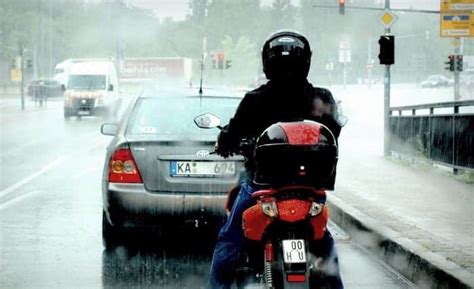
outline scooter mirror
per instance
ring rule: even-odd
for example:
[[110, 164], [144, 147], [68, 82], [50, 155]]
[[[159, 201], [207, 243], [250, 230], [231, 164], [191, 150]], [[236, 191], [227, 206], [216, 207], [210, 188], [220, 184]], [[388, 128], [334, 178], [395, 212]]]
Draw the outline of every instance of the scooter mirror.
[[341, 115], [338, 116], [338, 121], [341, 126], [342, 127], [343, 127], [347, 124], [348, 120], [348, 117], [345, 116], [341, 114]]
[[209, 113], [205, 113], [194, 118], [194, 121], [196, 125], [200, 128], [208, 129], [212, 128], [216, 128], [216, 127], [220, 129], [220, 118], [213, 114]]

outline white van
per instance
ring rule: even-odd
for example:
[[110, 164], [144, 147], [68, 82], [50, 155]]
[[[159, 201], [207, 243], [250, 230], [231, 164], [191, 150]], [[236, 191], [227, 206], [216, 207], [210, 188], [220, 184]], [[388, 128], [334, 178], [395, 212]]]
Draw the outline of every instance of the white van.
[[113, 61], [80, 61], [74, 63], [70, 66], [67, 84], [64, 95], [64, 117], [68, 118], [72, 116], [95, 115], [116, 116], [121, 104], [121, 99], [118, 92], [119, 87], [117, 70]]
[[54, 79], [60, 83], [62, 85], [66, 87], [69, 74], [70, 67], [72, 67], [73, 61], [72, 59], [68, 59], [56, 65], [54, 71]]

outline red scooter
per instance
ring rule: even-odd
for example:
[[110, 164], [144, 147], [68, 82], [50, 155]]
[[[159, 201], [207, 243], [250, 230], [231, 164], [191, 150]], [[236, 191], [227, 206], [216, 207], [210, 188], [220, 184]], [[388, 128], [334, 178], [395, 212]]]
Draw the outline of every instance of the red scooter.
[[[324, 261], [312, 253], [319, 242], [324, 236], [329, 215], [326, 203], [326, 189], [333, 189], [334, 175], [338, 152], [335, 139], [330, 130], [322, 124], [312, 121], [282, 122], [270, 125], [256, 141], [254, 154], [256, 165], [256, 174], [254, 182], [263, 188], [253, 193], [252, 197], [256, 200], [256, 204], [244, 211], [242, 227], [246, 239], [236, 277], [239, 288], [246, 288], [250, 284], [256, 285], [260, 288], [324, 288], [324, 285], [319, 283], [323, 274]], [[195, 119], [196, 124], [203, 128], [219, 127], [220, 120], [212, 114], [204, 114]], [[230, 212], [238, 187], [229, 192], [226, 210]]]

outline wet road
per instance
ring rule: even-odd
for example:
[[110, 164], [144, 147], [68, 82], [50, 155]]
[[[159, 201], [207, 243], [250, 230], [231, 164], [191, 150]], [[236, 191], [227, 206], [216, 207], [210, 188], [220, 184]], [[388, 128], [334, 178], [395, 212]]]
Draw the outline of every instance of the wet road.
[[[120, 247], [111, 252], [104, 252], [101, 241], [101, 219], [102, 215], [101, 178], [105, 148], [110, 138], [100, 134], [101, 118], [86, 118], [63, 121], [62, 104], [59, 100], [51, 100], [46, 107], [36, 107], [28, 99], [26, 111], [21, 110], [17, 99], [3, 99], [0, 105], [1, 142], [0, 197], [0, 288], [199, 288], [203, 288], [207, 277], [214, 236], [196, 231], [181, 231], [169, 232], [165, 243], [146, 247]], [[330, 230], [335, 234], [345, 288], [413, 288], [408, 282], [362, 249], [341, 231], [334, 227]]]

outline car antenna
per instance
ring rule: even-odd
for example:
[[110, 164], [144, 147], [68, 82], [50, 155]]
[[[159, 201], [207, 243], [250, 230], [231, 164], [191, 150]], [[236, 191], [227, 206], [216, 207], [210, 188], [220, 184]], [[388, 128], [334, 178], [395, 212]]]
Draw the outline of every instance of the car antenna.
[[203, 92], [202, 88], [203, 78], [204, 62], [204, 51], [201, 56], [201, 61], [200, 68], [201, 72], [200, 77], [200, 83], [199, 92], [200, 98], [202, 98], [202, 94]]

